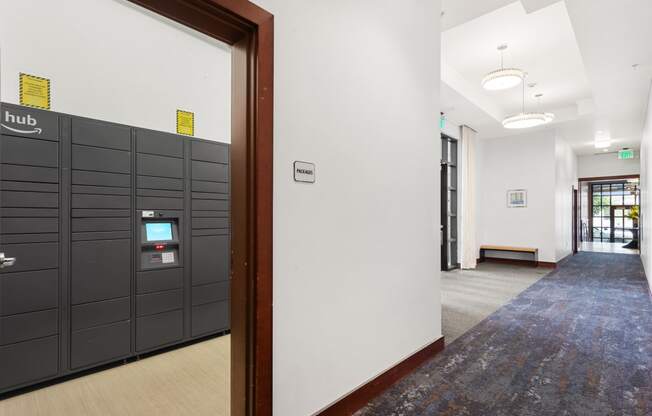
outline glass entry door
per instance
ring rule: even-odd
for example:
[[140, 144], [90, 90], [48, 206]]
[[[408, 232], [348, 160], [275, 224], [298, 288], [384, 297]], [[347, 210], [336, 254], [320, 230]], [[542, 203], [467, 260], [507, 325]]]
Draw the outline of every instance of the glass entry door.
[[624, 206], [611, 206], [611, 241], [618, 242], [628, 242], [633, 238], [634, 228], [633, 220], [629, 216], [631, 212], [631, 206]]
[[612, 183], [591, 183], [591, 239], [595, 242], [605, 242], [626, 243], [633, 240], [637, 225], [630, 216], [633, 208], [639, 206], [639, 196], [638, 183], [632, 183], [624, 181]]

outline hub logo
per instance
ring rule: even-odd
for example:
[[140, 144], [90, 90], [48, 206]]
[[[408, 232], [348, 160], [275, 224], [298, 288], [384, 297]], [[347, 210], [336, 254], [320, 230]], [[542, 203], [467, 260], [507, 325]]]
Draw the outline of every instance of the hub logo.
[[[10, 113], [10, 110], [5, 110], [3, 116], [3, 122], [1, 126], [6, 129], [17, 133], [28, 134], [42, 134], [42, 128], [37, 127], [38, 121], [29, 114], [25, 116], [25, 115], [22, 116]], [[16, 125], [19, 127], [23, 126], [26, 128], [24, 129], [9, 126], [3, 123], [9, 123]]]

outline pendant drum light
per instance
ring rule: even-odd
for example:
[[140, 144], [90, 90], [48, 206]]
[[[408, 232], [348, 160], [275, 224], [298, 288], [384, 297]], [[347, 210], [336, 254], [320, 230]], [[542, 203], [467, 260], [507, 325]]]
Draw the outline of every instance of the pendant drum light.
[[[525, 80], [523, 83], [522, 106], [522, 112], [518, 114], [505, 118], [502, 123], [505, 128], [510, 129], [521, 129], [534, 127], [549, 123], [555, 118], [554, 114], [541, 112], [525, 112]], [[536, 98], [540, 98], [543, 95], [539, 94]]]
[[507, 47], [506, 43], [498, 46], [498, 51], [500, 51], [501, 59], [501, 68], [489, 73], [483, 78], [482, 83], [483, 88], [490, 91], [503, 90], [515, 87], [520, 83], [523, 82], [524, 74], [522, 70], [515, 68], [504, 68], [504, 63], [503, 54]]

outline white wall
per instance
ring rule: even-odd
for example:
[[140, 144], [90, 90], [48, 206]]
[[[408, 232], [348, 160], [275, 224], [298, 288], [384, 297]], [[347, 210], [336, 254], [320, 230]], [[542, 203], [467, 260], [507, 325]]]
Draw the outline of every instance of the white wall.
[[460, 140], [461, 137], [460, 126], [447, 120], [446, 121], [445, 125], [443, 129], [441, 129], [441, 133], [445, 134], [452, 138]]
[[555, 140], [555, 168], [556, 172], [555, 189], [555, 261], [557, 262], [567, 256], [572, 254], [573, 232], [573, 189], [578, 189], [578, 167], [577, 156], [567, 142], [558, 136]]
[[[478, 141], [477, 160], [477, 213], [478, 245], [498, 245], [539, 248], [539, 261], [548, 262], [557, 262], [572, 253], [572, 189], [577, 186], [577, 157], [571, 147], [551, 129], [517, 136]], [[526, 208], [507, 208], [507, 191], [512, 189], [526, 189], [528, 199]], [[489, 252], [487, 256], [531, 260], [531, 254]]]
[[[439, 273], [439, 177], [440, 143], [438, 123], [439, 105], [440, 1], [404, 0], [259, 0], [255, 1], [275, 15], [275, 67], [274, 336], [274, 416], [307, 416], [322, 409], [441, 336]], [[315, 162], [317, 182], [311, 185], [292, 182], [292, 161], [301, 160]]]
[[1, 101], [19, 104], [18, 81], [20, 72], [51, 78], [52, 110], [77, 115], [170, 132], [176, 132], [176, 109], [182, 109], [195, 112], [195, 137], [230, 142], [231, 57], [228, 46], [178, 25], [123, 0], [68, 0], [62, 1], [22, 0], [2, 0], [0, 19], [0, 46], [2, 62]]
[[652, 236], [652, 209], [650, 195], [650, 184], [652, 172], [652, 160], [650, 152], [650, 147], [652, 144], [652, 91], [651, 89], [648, 103], [646, 120], [641, 147], [641, 155], [640, 159], [641, 163], [640, 192], [641, 203], [640, 220], [640, 253], [642, 261], [647, 277], [650, 289], [652, 293], [652, 245], [650, 241], [650, 236]]
[[616, 153], [610, 153], [590, 155], [583, 155], [578, 157], [578, 176], [581, 178], [586, 178], [610, 176], [631, 175], [640, 174], [640, 165], [639, 152], [635, 151], [635, 159], [619, 160]]
[[[478, 165], [477, 172], [477, 211], [478, 245], [487, 244], [539, 248], [539, 261], [556, 262], [555, 183], [556, 178], [555, 155], [555, 138], [553, 133], [545, 131], [504, 138], [479, 140], [476, 155]], [[527, 189], [527, 208], [507, 208], [507, 191], [513, 189]], [[495, 257], [522, 258], [519, 256], [495, 255]]]

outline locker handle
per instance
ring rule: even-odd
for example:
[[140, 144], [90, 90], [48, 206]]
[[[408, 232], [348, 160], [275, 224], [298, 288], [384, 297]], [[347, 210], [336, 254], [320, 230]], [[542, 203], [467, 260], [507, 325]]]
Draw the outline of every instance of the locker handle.
[[14, 257], [5, 257], [5, 253], [0, 253], [0, 268], [2, 268], [12, 266], [15, 264], [16, 258]]

